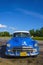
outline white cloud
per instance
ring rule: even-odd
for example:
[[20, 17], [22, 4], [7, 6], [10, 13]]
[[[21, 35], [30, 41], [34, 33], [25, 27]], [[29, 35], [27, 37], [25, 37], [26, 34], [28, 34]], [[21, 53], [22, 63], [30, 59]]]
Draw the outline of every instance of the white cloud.
[[37, 13], [30, 11], [26, 11], [28, 10], [18, 8], [17, 10], [16, 8], [16, 10], [26, 14], [27, 15], [29, 15], [37, 17], [43, 19], [43, 15], [39, 13]]
[[12, 30], [16, 30], [16, 28], [12, 27], [8, 27]]
[[1, 24], [0, 23], [0, 28], [6, 28], [8, 26]]
[[0, 24], [0, 31], [9, 31], [10, 33], [14, 33], [15, 30], [16, 32], [16, 28], [12, 26], [8, 26], [6, 25]]

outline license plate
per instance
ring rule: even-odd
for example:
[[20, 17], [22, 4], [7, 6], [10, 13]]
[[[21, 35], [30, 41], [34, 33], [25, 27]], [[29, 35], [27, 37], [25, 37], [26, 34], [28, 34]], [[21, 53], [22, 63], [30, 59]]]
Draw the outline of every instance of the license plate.
[[20, 52], [20, 56], [27, 56], [27, 53], [25, 52]]

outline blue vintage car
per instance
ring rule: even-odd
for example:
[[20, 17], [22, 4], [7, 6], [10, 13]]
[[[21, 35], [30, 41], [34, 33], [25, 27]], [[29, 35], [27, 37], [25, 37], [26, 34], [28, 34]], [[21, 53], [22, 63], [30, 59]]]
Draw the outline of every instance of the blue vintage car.
[[7, 43], [6, 41], [6, 49], [5, 54], [8, 56], [37, 56], [39, 53], [39, 49], [38, 42], [32, 39], [29, 32], [27, 31], [15, 31], [13, 35], [13, 39], [12, 37]]

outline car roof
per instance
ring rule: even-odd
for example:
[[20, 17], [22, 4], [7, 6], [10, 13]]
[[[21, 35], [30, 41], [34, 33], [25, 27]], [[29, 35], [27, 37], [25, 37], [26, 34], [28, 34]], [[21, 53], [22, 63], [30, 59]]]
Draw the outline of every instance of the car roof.
[[22, 32], [25, 33], [29, 33], [29, 31], [16, 31], [13, 33], [18, 33]]

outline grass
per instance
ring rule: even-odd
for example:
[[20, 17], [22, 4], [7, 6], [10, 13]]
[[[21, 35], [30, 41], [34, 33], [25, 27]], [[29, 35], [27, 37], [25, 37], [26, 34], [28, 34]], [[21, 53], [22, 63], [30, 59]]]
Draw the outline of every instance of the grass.
[[43, 37], [33, 37], [34, 40], [43, 40]]
[[0, 40], [8, 40], [12, 37], [0, 37]]

